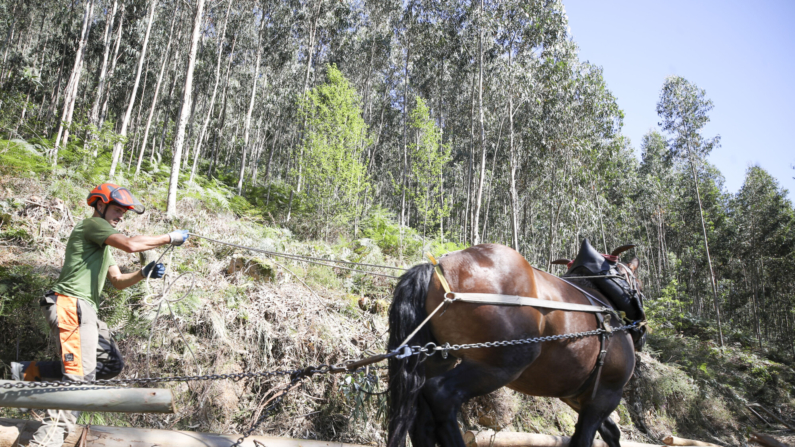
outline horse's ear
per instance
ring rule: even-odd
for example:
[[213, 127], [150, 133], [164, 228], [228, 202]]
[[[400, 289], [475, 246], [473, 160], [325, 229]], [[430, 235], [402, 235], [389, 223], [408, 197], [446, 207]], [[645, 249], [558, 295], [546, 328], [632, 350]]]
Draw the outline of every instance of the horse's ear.
[[626, 251], [637, 246], [634, 244], [626, 244], [628, 245], [623, 245], [613, 250], [611, 253], [612, 256], [617, 256]]
[[552, 261], [552, 264], [559, 265], [568, 265], [571, 261], [571, 260], [563, 258], [562, 258], [560, 259], [559, 259]]
[[633, 272], [633, 273], [638, 271], [639, 266], [639, 259], [636, 257], [632, 259], [628, 265]]

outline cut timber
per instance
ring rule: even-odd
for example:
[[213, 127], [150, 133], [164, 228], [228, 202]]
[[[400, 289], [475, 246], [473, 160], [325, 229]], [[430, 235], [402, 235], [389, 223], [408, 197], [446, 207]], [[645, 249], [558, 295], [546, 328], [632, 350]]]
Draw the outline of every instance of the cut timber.
[[92, 385], [78, 385], [66, 387], [40, 388], [2, 388], [6, 383], [15, 384], [20, 382], [0, 380], [0, 407], [32, 408], [37, 409], [56, 409], [78, 411], [120, 412], [131, 413], [174, 413], [173, 397], [171, 391], [166, 389], [104, 387]]
[[[143, 447], [167, 446], [174, 447], [227, 447], [236, 441], [241, 435], [224, 435], [179, 431], [98, 426], [91, 425], [86, 438], [85, 447]], [[0, 419], [0, 447], [27, 446], [31, 436], [40, 425], [37, 421], [10, 419]], [[250, 436], [243, 442], [242, 447], [256, 447], [255, 442], [272, 447], [366, 447], [353, 444], [262, 436]], [[80, 426], [76, 432], [67, 437], [63, 447], [76, 447], [81, 434], [85, 427]]]
[[754, 442], [761, 445], [765, 447], [792, 447], [776, 439], [771, 436], [759, 433], [753, 433], [748, 442]]
[[713, 447], [722, 447], [718, 445], [713, 443], [712, 443], [682, 438], [675, 437], [675, 436], [670, 435], [664, 439], [663, 438], [663, 443], [669, 446], [690, 446]]
[[[496, 432], [488, 430], [477, 432], [469, 431], [465, 433], [464, 440], [467, 447], [569, 447], [570, 437], [548, 435], [517, 432]], [[625, 441], [620, 441], [621, 447], [658, 447], [660, 444], [648, 444]], [[606, 443], [600, 440], [595, 440], [592, 447], [608, 447]]]
[[786, 422], [772, 412], [759, 404], [753, 403], [751, 404], [747, 404], [746, 407], [766, 423], [770, 425], [769, 423], [756, 412], [754, 411], [752, 407], [755, 407], [760, 409], [767, 414], [791, 430], [795, 430], [795, 426]]

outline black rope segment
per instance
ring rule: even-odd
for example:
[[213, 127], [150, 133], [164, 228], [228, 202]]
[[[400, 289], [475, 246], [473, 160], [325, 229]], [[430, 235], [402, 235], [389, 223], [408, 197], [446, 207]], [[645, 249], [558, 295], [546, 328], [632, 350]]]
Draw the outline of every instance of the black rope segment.
[[314, 264], [376, 276], [399, 279], [399, 276], [385, 274], [345, 267], [337, 265], [329, 264], [327, 262], [341, 263], [351, 265], [355, 265], [404, 271], [404, 268], [371, 264], [363, 263], [359, 263], [348, 261], [319, 258], [308, 256], [283, 253], [275, 252], [237, 244], [222, 241], [199, 235], [194, 233], [190, 233], [191, 236], [228, 246], [265, 254], [271, 256], [284, 258]]

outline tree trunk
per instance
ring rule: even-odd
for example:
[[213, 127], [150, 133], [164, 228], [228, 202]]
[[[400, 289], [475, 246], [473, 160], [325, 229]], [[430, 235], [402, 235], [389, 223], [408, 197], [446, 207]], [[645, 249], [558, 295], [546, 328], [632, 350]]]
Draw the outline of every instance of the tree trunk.
[[474, 246], [480, 244], [479, 223], [479, 217], [481, 206], [486, 164], [486, 154], [484, 128], [483, 97], [483, 52], [482, 48], [483, 32], [483, 0], [480, 3], [479, 29], [478, 50], [479, 68], [478, 79], [479, 139], [481, 154], [481, 166], [477, 191], [477, 197], [474, 208], [472, 226], [472, 242]]
[[260, 37], [261, 32], [258, 32], [257, 51], [254, 76], [252, 82], [252, 87], [249, 105], [245, 120], [244, 129], [244, 142], [242, 150], [242, 154], [239, 178], [238, 185], [237, 184], [238, 195], [242, 194], [243, 183], [245, 175], [246, 158], [248, 150], [251, 118], [255, 101], [262, 52], [260, 48], [261, 36]]
[[[275, 150], [276, 145], [279, 138], [281, 134], [281, 130], [280, 126], [281, 122], [281, 118], [280, 116], [276, 123], [276, 133], [273, 138], [270, 149], [264, 177], [264, 181], [269, 184], [269, 178], [271, 169], [272, 161]], [[270, 190], [270, 184], [269, 187]]]
[[[107, 77], [108, 83], [113, 80], [118, 59], [118, 54], [120, 46], [120, 43], [122, 39], [124, 19], [126, 11], [124, 2], [121, 5], [121, 11], [120, 20], [117, 32], [117, 37], [115, 42], [113, 55], [111, 59], [111, 66]], [[110, 97], [110, 87], [105, 90], [103, 103], [100, 112], [99, 120], [97, 126], [100, 129], [104, 124], [105, 119], [107, 115], [108, 105]], [[96, 156], [95, 152], [94, 156]]]
[[172, 18], [171, 22], [167, 46], [164, 53], [153, 96], [150, 109], [145, 126], [143, 141], [140, 149], [135, 172], [135, 177], [139, 174], [143, 156], [147, 145], [148, 137], [152, 121], [156, 107], [159, 94], [166, 67], [169, 59], [174, 27], [176, 20], [177, 14], [175, 13]]
[[411, 45], [411, 36], [407, 29], [407, 38], [406, 57], [404, 69], [404, 82], [403, 105], [403, 153], [402, 168], [401, 191], [401, 215], [400, 219], [401, 235], [401, 243], [402, 241], [402, 227], [406, 225], [407, 216], [406, 215], [406, 190], [408, 187], [408, 150], [407, 146], [408, 134], [408, 89], [409, 85], [408, 68], [410, 59]]
[[[233, 56], [237, 38], [237, 34], [235, 34], [232, 44], [224, 79], [224, 86], [221, 97], [222, 101], [222, 106], [219, 112], [220, 116], [220, 125], [217, 126], [215, 132], [215, 137], [217, 137], [218, 133], [223, 131], [225, 125], [227, 110], [227, 106], [229, 79], [231, 68], [232, 56]], [[212, 175], [216, 166], [217, 168], [218, 161], [218, 157], [220, 154], [220, 143], [216, 141], [213, 149], [214, 153], [213, 160], [212, 160], [208, 171], [208, 175]]]
[[[229, 12], [231, 8], [231, 1], [228, 5], [224, 21], [218, 39], [217, 59], [215, 71], [215, 81], [205, 119], [196, 142], [196, 146], [194, 149], [194, 156], [189, 183], [193, 184], [198, 162], [201, 152], [202, 143], [213, 112], [218, 87], [220, 79], [220, 70], [222, 58], [223, 46], [225, 39], [225, 34], [229, 16]], [[231, 62], [237, 35], [235, 35], [230, 53], [227, 69], [227, 75], [231, 66]]]
[[[516, 174], [517, 166], [515, 142], [514, 137], [513, 106], [513, 81], [508, 89], [509, 99], [509, 140], [510, 152], [509, 156], [510, 170], [510, 186], [511, 218], [511, 243], [513, 248], [519, 252], [518, 223], [518, 200], [516, 186]], [[513, 80], [512, 71], [512, 41], [509, 50], [509, 70], [511, 73], [511, 80]]]
[[64, 105], [60, 123], [59, 124], [54, 147], [53, 165], [57, 165], [58, 150], [65, 130], [67, 135], [63, 139], [65, 144], [68, 137], [68, 129], [65, 128], [64, 123], [67, 126], [71, 124], [71, 115], [76, 97], [80, 78], [82, 63], [82, 58], [90, 29], [90, 23], [94, 5], [93, 0], [88, 0], [85, 10], [80, 38], [71, 75], [65, 91]]
[[702, 203], [699, 190], [697, 173], [695, 167], [695, 162], [693, 158], [692, 152], [689, 152], [691, 169], [695, 186], [699, 209], [704, 239], [705, 248], [710, 274], [711, 283], [713, 294], [713, 299], [716, 316], [716, 321], [718, 326], [720, 346], [723, 347], [724, 343], [720, 313], [718, 301], [717, 286], [711, 259], [708, 243], [708, 239], [707, 235]]
[[172, 167], [170, 178], [166, 212], [169, 217], [175, 217], [177, 212], [176, 207], [176, 198], [180, 167], [182, 148], [185, 138], [185, 130], [190, 112], [193, 77], [195, 67], [197, 50], [200, 34], [205, 0], [197, 0], [197, 4], [186, 71], [182, 103], [180, 113], [177, 124], [173, 154]]
[[[128, 161], [127, 171], [131, 170], [130, 169], [132, 160], [135, 152], [135, 148], [137, 145], [138, 139], [140, 136], [140, 124], [141, 112], [144, 108], [144, 101], [146, 97], [145, 94], [146, 90], [149, 71], [149, 67], [151, 59], [147, 61], [146, 66], [144, 73], [143, 85], [141, 93], [141, 102], [139, 106], [138, 105], [138, 110], [133, 128], [133, 132], [131, 132], [135, 134], [134, 144], [131, 148], [130, 155]], [[123, 157], [120, 156], [120, 160], [123, 164]]]
[[464, 222], [461, 239], [464, 243], [471, 241], [470, 234], [468, 230], [471, 210], [473, 203], [472, 197], [474, 189], [474, 162], [475, 150], [474, 146], [475, 130], [474, 118], [475, 108], [475, 95], [476, 83], [475, 74], [473, 71], [472, 82], [470, 116], [470, 148], [466, 194], [466, 202]]
[[4, 80], [6, 72], [8, 50], [13, 39], [17, 17], [16, 16], [16, 10], [18, 5], [22, 3], [21, 0], [13, 4], [14, 6], [11, 12], [12, 22], [9, 27], [8, 32], [6, 38], [4, 42], [3, 57], [3, 61], [2, 62], [3, 66], [2, 73], [0, 73], [0, 85], [4, 84]]
[[[309, 78], [313, 61], [315, 42], [316, 44], [317, 24], [319, 19], [323, 1], [320, 0], [315, 3], [316, 8], [312, 15], [312, 21], [310, 29], [310, 38], [309, 45], [307, 49], [307, 62], [304, 83], [302, 90], [302, 94], [306, 94], [309, 86]], [[300, 147], [297, 166], [298, 166], [298, 173], [295, 192], [300, 193], [302, 186], [302, 174], [303, 162], [302, 164], [304, 146], [301, 143]], [[286, 221], [290, 221], [291, 209], [293, 196], [292, 191], [288, 205], [288, 211]], [[304, 118], [301, 128], [301, 132], [306, 128], [306, 119]]]
[[[140, 55], [137, 66], [135, 79], [133, 85], [128, 104], [125, 114], [122, 120], [121, 129], [119, 135], [126, 138], [127, 130], [134, 106], [137, 94], [139, 84], [147, 49], [151, 29], [154, 19], [155, 9], [156, 11], [157, 0], [151, 0], [150, 8], [147, 20], [147, 25]], [[120, 160], [124, 145], [122, 142], [117, 142], [114, 147], [109, 175], [109, 180], [115, 176], [115, 171], [119, 160]]]
[[118, 0], [114, 0], [111, 12], [106, 19], [105, 31], [103, 37], [104, 48], [103, 53], [103, 58], [98, 79], [96, 95], [93, 105], [90, 112], [90, 123], [96, 125], [99, 120], [100, 103], [101, 103], [105, 87], [108, 67], [108, 60], [111, 46], [113, 25], [118, 6]]

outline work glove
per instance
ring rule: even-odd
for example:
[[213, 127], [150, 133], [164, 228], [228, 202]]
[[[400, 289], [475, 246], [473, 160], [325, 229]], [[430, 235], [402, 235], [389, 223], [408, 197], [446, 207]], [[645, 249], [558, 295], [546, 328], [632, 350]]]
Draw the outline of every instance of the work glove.
[[141, 270], [143, 277], [146, 278], [148, 277], [154, 279], [158, 279], [163, 277], [166, 269], [163, 263], [156, 263], [152, 261]]
[[187, 240], [189, 236], [189, 230], [176, 230], [167, 234], [171, 237], [170, 244], [178, 246], [183, 244]]

